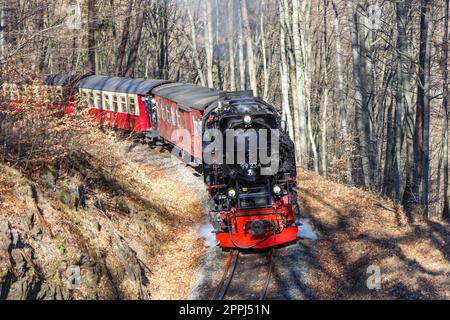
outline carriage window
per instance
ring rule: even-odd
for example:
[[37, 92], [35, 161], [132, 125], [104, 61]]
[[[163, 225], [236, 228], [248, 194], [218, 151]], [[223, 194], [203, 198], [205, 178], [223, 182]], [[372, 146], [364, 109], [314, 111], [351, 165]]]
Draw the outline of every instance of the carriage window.
[[121, 97], [121, 109], [123, 113], [128, 113], [127, 106], [127, 104], [126, 97]]
[[161, 118], [160, 105], [159, 103], [156, 104], [156, 108], [157, 118], [161, 119], [159, 118]]
[[88, 95], [86, 91], [81, 91], [81, 98], [80, 102], [83, 106], [87, 106], [86, 105], [88, 101]]
[[110, 106], [110, 98], [109, 94], [104, 94], [104, 106], [106, 110], [110, 110], [111, 109]]
[[200, 137], [202, 136], [202, 120], [197, 118], [198, 117], [194, 117], [193, 121], [194, 123], [194, 135]]
[[90, 92], [90, 96], [89, 103], [91, 108], [95, 107], [94, 106], [94, 96], [93, 92]]
[[176, 115], [175, 108], [173, 108], [171, 109], [172, 117], [172, 123], [175, 127], [176, 125]]
[[161, 103], [160, 107], [161, 111], [161, 116], [163, 121], [167, 120], [166, 119], [166, 114], [164, 108], [165, 108], [163, 104]]
[[116, 95], [113, 95], [113, 110], [116, 112], [118, 112], [118, 99]]
[[179, 110], [177, 108], [176, 112], [177, 120], [177, 124], [180, 129], [182, 127], [181, 122], [181, 115]]
[[136, 114], [136, 110], [135, 99], [133, 98], [131, 98], [129, 99], [130, 103], [130, 114], [134, 115]]
[[170, 123], [170, 109], [169, 105], [166, 105], [166, 118], [168, 123]]
[[99, 109], [103, 109], [102, 102], [102, 97], [100, 93], [97, 93], [96, 96], [96, 107]]

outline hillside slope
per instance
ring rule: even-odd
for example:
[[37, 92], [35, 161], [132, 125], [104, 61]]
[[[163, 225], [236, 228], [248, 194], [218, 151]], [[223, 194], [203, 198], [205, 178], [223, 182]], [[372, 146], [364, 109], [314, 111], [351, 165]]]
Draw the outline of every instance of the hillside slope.
[[[56, 165], [52, 162], [28, 176], [4, 164], [0, 164], [0, 299], [182, 299], [186, 297], [192, 274], [201, 251], [201, 242], [191, 231], [202, 217], [200, 194], [190, 192], [189, 187], [168, 174], [169, 170], [163, 170], [160, 166], [164, 159], [169, 159], [169, 165], [176, 167], [168, 154], [157, 155], [153, 165], [148, 163], [149, 156], [133, 149], [134, 144], [100, 132], [80, 136], [79, 151], [63, 159]], [[80, 267], [80, 287], [75, 290], [69, 290], [68, 283], [75, 268]]]
[[[450, 229], [448, 224], [431, 221], [408, 222], [403, 212], [390, 201], [355, 188], [350, 188], [329, 181], [311, 172], [300, 170], [298, 177], [300, 190], [299, 195], [304, 214], [314, 226], [319, 237], [314, 246], [311, 272], [312, 282], [312, 291], [315, 298], [328, 299], [394, 299], [450, 299]], [[366, 284], [368, 277], [367, 268], [372, 265], [379, 266], [381, 270], [381, 290], [369, 291]]]

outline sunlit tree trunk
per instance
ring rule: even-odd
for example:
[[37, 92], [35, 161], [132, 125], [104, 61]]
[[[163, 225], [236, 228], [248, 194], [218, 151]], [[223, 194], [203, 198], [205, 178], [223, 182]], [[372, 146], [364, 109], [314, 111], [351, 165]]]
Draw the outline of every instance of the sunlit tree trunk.
[[241, 0], [242, 23], [243, 21], [244, 34], [246, 39], [247, 51], [248, 66], [250, 82], [250, 86], [253, 91], [254, 96], [258, 96], [257, 74], [256, 72], [255, 57], [254, 53], [252, 33], [250, 29], [250, 24], [249, 20], [247, 4], [247, 0]]
[[307, 145], [307, 138], [306, 134], [307, 130], [305, 96], [305, 89], [303, 86], [302, 79], [304, 70], [302, 70], [302, 53], [299, 24], [299, 0], [292, 0], [292, 34], [295, 59], [296, 91], [298, 105], [294, 112], [294, 131], [297, 136], [296, 141], [300, 150], [299, 159], [299, 164], [303, 166], [307, 166], [307, 158], [308, 154]]
[[191, 41], [192, 52], [193, 58], [198, 75], [199, 78], [202, 86], [207, 86], [206, 80], [203, 72], [201, 63], [199, 57], [197, 42], [197, 33], [196, 26], [193, 14], [190, 7], [188, 0], [186, 0], [187, 6], [186, 4], [190, 25], [191, 36], [190, 43]]
[[246, 69], [245, 60], [244, 49], [245, 45], [244, 40], [244, 33], [242, 19], [242, 11], [239, 7], [238, 14], [239, 12], [239, 35], [238, 39], [239, 55], [239, 65], [240, 85], [240, 89], [242, 90], [246, 90], [247, 86], [246, 81]]
[[264, 16], [264, 12], [262, 9], [260, 17], [261, 39], [261, 45], [263, 65], [264, 82], [263, 95], [263, 100], [267, 100], [268, 98], [269, 84], [269, 73], [267, 61], [266, 40], [265, 30], [264, 26], [265, 22]]
[[5, 42], [4, 38], [5, 28], [5, 20], [4, 9], [4, 5], [3, 0], [0, 5], [0, 61], [1, 63], [4, 59], [5, 55]]
[[88, 0], [88, 57], [90, 72], [95, 74], [98, 70], [97, 71], [98, 66], [96, 56], [96, 34], [95, 36], [96, 30], [96, 0]]
[[211, 1], [206, 1], [205, 22], [205, 39], [206, 47], [207, 73], [207, 77], [208, 87], [214, 88], [213, 68], [214, 56], [214, 44], [212, 24], [212, 12]]
[[283, 3], [280, 0], [279, 4], [280, 18], [280, 48], [281, 62], [280, 69], [281, 79], [282, 101], [282, 108], [284, 116], [286, 123], [287, 130], [292, 140], [294, 140], [294, 133], [292, 117], [290, 106], [289, 95], [289, 68], [287, 60], [286, 35], [286, 25], [284, 7]]
[[[235, 55], [235, 48], [236, 42], [234, 29], [235, 17], [231, 16], [228, 22], [228, 33], [229, 65], [230, 91], [236, 91], [236, 74], [235, 70], [236, 66]], [[235, 0], [228, 0], [228, 12], [235, 12]]]

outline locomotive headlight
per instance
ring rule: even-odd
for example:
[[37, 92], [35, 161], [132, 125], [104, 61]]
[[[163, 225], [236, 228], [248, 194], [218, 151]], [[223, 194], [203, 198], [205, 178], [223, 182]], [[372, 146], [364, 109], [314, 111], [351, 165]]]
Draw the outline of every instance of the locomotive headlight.
[[235, 199], [237, 194], [236, 190], [232, 188], [228, 190], [228, 197], [231, 199]]
[[253, 120], [251, 115], [250, 114], [246, 114], [245, 116], [244, 114], [243, 121], [245, 125], [249, 125], [251, 124]]
[[273, 188], [273, 191], [274, 195], [278, 196], [281, 195], [282, 190], [280, 186], [279, 185], [275, 185]]

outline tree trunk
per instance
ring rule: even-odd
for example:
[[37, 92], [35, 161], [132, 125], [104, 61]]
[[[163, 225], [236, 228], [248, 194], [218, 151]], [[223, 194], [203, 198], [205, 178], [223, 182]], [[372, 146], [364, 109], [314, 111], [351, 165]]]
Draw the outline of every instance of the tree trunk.
[[96, 0], [88, 0], [88, 57], [90, 72], [96, 75], [97, 71], [96, 52], [96, 35], [95, 37], [97, 23], [96, 22]]
[[197, 34], [195, 21], [192, 13], [190, 7], [188, 0], [187, 0], [186, 5], [191, 28], [191, 38], [192, 36], [191, 42], [192, 52], [195, 65], [200, 81], [202, 86], [207, 86], [206, 80], [204, 75], [203, 72], [201, 63], [199, 57], [198, 49], [197, 44]]
[[364, 186], [368, 188], [372, 187], [373, 171], [370, 159], [370, 130], [369, 113], [366, 102], [364, 98], [361, 68], [361, 58], [358, 38], [358, 31], [356, 24], [353, 8], [353, 1], [348, 0], [347, 3], [348, 18], [351, 37], [352, 51], [353, 75], [353, 79], [355, 87], [356, 123], [359, 139], [359, 148], [361, 157]]
[[145, 10], [140, 8], [141, 12], [138, 14], [136, 24], [136, 30], [135, 30], [133, 43], [130, 49], [130, 51], [127, 65], [125, 70], [124, 73], [126, 77], [131, 77], [134, 75], [134, 71], [136, 63], [137, 56], [139, 49], [140, 46], [142, 33], [143, 25]]
[[242, 24], [242, 10], [240, 9], [238, 10], [239, 16], [239, 35], [238, 39], [239, 53], [239, 63], [240, 85], [240, 89], [244, 91], [247, 87], [246, 80], [246, 67], [245, 63], [244, 46], [245, 46], [244, 39], [244, 32]]
[[[334, 25], [336, 36], [336, 67], [338, 90], [339, 101], [340, 127], [341, 138], [344, 145], [344, 153], [349, 153], [352, 151], [347, 151], [346, 148], [349, 144], [351, 142], [348, 133], [348, 125], [347, 106], [347, 102], [344, 87], [344, 77], [343, 72], [340, 33], [339, 12], [338, 14], [337, 8], [333, 0], [332, 5], [335, 13], [334, 18]], [[346, 155], [346, 172], [347, 184], [353, 185], [351, 156]], [[349, 150], [352, 148], [348, 148]]]
[[252, 35], [250, 28], [250, 24], [248, 15], [247, 0], [241, 0], [241, 8], [244, 33], [246, 39], [247, 49], [248, 67], [249, 71], [250, 85], [253, 92], [254, 96], [258, 97], [257, 75], [256, 71], [255, 60]]
[[443, 218], [446, 219], [450, 218], [449, 197], [449, 185], [448, 187], [449, 179], [449, 158], [448, 154], [449, 150], [448, 145], [449, 141], [448, 134], [448, 115], [449, 117], [448, 108], [449, 95], [448, 82], [448, 74], [449, 76], [448, 67], [449, 67], [448, 60], [449, 38], [448, 34], [449, 30], [449, 6], [450, 0], [445, 0], [445, 20], [443, 40], [443, 61], [442, 65], [443, 73], [443, 127], [444, 134], [443, 144], [443, 160], [444, 174], [443, 172], [444, 180], [443, 182], [444, 186], [444, 205], [442, 215]]
[[422, 201], [425, 208], [425, 217], [428, 217], [429, 204], [430, 182], [430, 121], [431, 117], [430, 108], [431, 66], [432, 34], [432, 26], [433, 22], [431, 18], [430, 0], [424, 0], [423, 4], [426, 8], [424, 9], [426, 29], [426, 41], [424, 38], [426, 45], [426, 51], [424, 65], [424, 76], [423, 80], [424, 88], [423, 121], [423, 176], [422, 174], [423, 184]]
[[328, 115], [328, 100], [329, 96], [328, 83], [328, 68], [330, 63], [329, 59], [328, 46], [328, 28], [327, 17], [329, 1], [327, 0], [323, 0], [324, 11], [323, 16], [323, 23], [324, 27], [323, 32], [324, 56], [324, 83], [323, 102], [322, 125], [322, 131], [321, 138], [322, 136], [321, 146], [322, 148], [321, 153], [321, 163], [322, 175], [327, 178], [327, 156], [328, 152], [327, 143], [327, 137]]
[[5, 32], [5, 20], [4, 9], [4, 5], [3, 0], [0, 6], [0, 62], [2, 62], [3, 61], [5, 56], [6, 56], [5, 47], [5, 40], [4, 36]]
[[430, 88], [430, 70], [431, 30], [429, 0], [421, 0], [421, 7], [420, 31], [419, 64], [419, 79], [417, 95], [416, 122], [414, 132], [414, 152], [416, 161], [415, 172], [415, 177], [413, 187], [413, 196], [423, 207], [425, 217], [428, 213], [429, 171], [429, 134], [430, 104], [429, 92]]
[[[229, 65], [230, 91], [236, 91], [236, 75], [235, 70], [236, 66], [235, 55], [235, 39], [234, 24], [235, 20], [233, 14], [228, 21], [228, 37], [229, 59]], [[228, 12], [235, 12], [235, 0], [228, 0]]]
[[[397, 174], [394, 181], [395, 187], [395, 198], [398, 202], [401, 196], [399, 191], [401, 184], [400, 171], [401, 167], [399, 162], [401, 157], [402, 145], [403, 138], [406, 132], [406, 141], [407, 157], [405, 165], [407, 169], [414, 160], [414, 159], [409, 152], [412, 148], [410, 137], [412, 137], [412, 123], [408, 124], [411, 120], [411, 114], [410, 110], [411, 106], [411, 101], [406, 97], [411, 95], [406, 91], [410, 90], [410, 84], [408, 74], [408, 47], [406, 31], [406, 25], [411, 4], [411, 0], [406, 0], [396, 3], [397, 29], [397, 54], [398, 58], [397, 75], [396, 104], [396, 124], [395, 155], [397, 163], [397, 166], [396, 170]], [[403, 125], [407, 123], [407, 127]]]
[[304, 71], [302, 67], [302, 53], [299, 24], [299, 0], [293, 0], [292, 15], [292, 33], [294, 49], [296, 82], [298, 108], [294, 110], [294, 129], [297, 136], [296, 141], [298, 144], [300, 149], [299, 160], [299, 164], [305, 167], [307, 163], [308, 152], [307, 147], [307, 136], [306, 134], [307, 130], [305, 89], [302, 82], [303, 73]]
[[124, 75], [123, 65], [125, 60], [127, 43], [128, 43], [129, 33], [129, 29], [130, 27], [133, 8], [133, 4], [134, 0], [127, 0], [129, 1], [126, 13], [125, 14], [125, 18], [123, 27], [121, 40], [118, 51], [117, 60], [117, 64], [116, 73], [119, 77]]
[[398, 40], [403, 42], [398, 48], [400, 57], [400, 61], [402, 65], [402, 79], [401, 88], [405, 96], [403, 101], [405, 104], [405, 117], [404, 122], [406, 145], [406, 157], [405, 170], [406, 174], [405, 186], [402, 199], [402, 203], [408, 213], [411, 205], [416, 201], [416, 196], [414, 191], [417, 180], [415, 168], [416, 166], [416, 160], [414, 152], [414, 129], [415, 125], [413, 101], [413, 88], [409, 78], [409, 69], [410, 61], [408, 47], [409, 40], [408, 42], [406, 31], [406, 24], [408, 20], [408, 13], [411, 8], [411, 0], [405, 0], [402, 2], [397, 2], [397, 21], [399, 25], [399, 36]]
[[395, 119], [398, 115], [396, 112], [394, 116], [392, 100], [387, 111], [387, 130], [385, 160], [384, 173], [383, 190], [383, 194], [389, 197], [393, 196], [394, 184], [394, 168], [396, 159], [395, 148], [395, 130], [394, 125]]
[[291, 112], [289, 100], [289, 67], [287, 61], [286, 35], [286, 28], [284, 6], [280, 0], [279, 4], [280, 18], [280, 50], [281, 60], [280, 71], [281, 79], [282, 101], [282, 108], [284, 117], [286, 121], [287, 130], [292, 140], [294, 141], [294, 132]]
[[264, 82], [264, 86], [262, 99], [266, 101], [267, 101], [268, 97], [269, 83], [269, 73], [267, 61], [266, 42], [265, 28], [264, 27], [265, 21], [264, 16], [264, 12], [265, 11], [261, 10], [260, 20], [261, 34], [261, 44], [262, 56], [263, 64]]
[[205, 48], [206, 52], [207, 68], [207, 77], [208, 87], [214, 88], [213, 68], [214, 56], [214, 44], [212, 22], [212, 10], [211, 1], [206, 1], [205, 24], [205, 34], [206, 44]]

